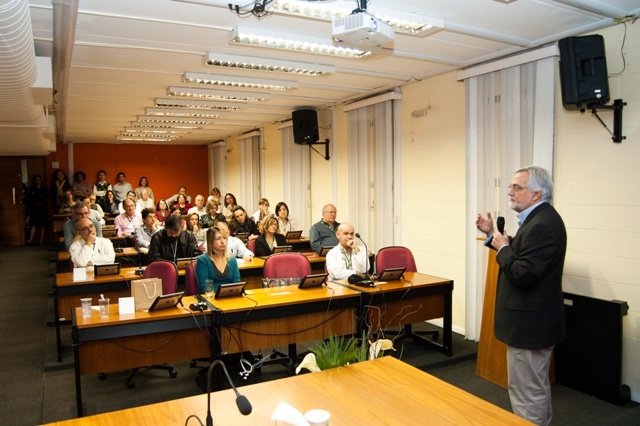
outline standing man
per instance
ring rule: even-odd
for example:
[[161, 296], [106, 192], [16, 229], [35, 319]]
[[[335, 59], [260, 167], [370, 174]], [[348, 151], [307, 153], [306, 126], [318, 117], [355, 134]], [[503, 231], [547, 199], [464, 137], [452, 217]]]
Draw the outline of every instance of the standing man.
[[553, 182], [545, 169], [533, 165], [516, 171], [509, 186], [509, 207], [518, 213], [519, 230], [513, 238], [495, 231], [490, 213], [485, 217], [478, 214], [475, 226], [489, 237], [485, 244], [497, 251], [496, 259], [500, 267], [497, 286], [494, 329], [496, 338], [507, 344], [508, 387], [510, 399], [514, 413], [538, 425], [549, 425], [552, 418], [552, 407], [549, 368], [554, 346], [564, 340], [566, 336], [562, 286], [562, 276], [567, 239], [565, 226], [560, 216], [550, 203], [553, 195]]
[[346, 279], [355, 274], [366, 277], [369, 266], [367, 253], [364, 247], [358, 246], [354, 236], [354, 227], [348, 223], [343, 223], [338, 226], [336, 234], [339, 244], [332, 248], [326, 255], [326, 264], [329, 280], [333, 280]]
[[141, 216], [136, 211], [136, 204], [131, 198], [126, 198], [123, 203], [124, 212], [118, 215], [114, 220], [114, 225], [117, 231], [117, 235], [121, 238], [133, 235], [137, 227], [142, 226], [143, 222]]
[[176, 202], [178, 198], [179, 195], [184, 195], [188, 204], [191, 204], [191, 197], [187, 194], [187, 190], [186, 186], [180, 186], [179, 189], [178, 193], [173, 195], [165, 200], [166, 201], [168, 206], [170, 206]]
[[148, 255], [150, 262], [162, 259], [169, 260], [176, 263], [177, 259], [186, 258], [194, 258], [202, 254], [198, 248], [198, 244], [193, 233], [183, 231], [181, 227], [182, 218], [179, 216], [171, 214], [165, 220], [165, 228], [152, 235]]
[[[133, 192], [133, 188], [131, 184], [125, 181], [125, 176], [124, 172], [119, 172], [117, 176], [118, 182], [113, 185], [112, 187], [117, 203], [122, 202], [126, 197], [129, 191]], [[135, 197], [135, 191], [134, 194]]]
[[70, 256], [75, 268], [82, 268], [96, 265], [113, 263], [115, 259], [115, 252], [112, 244], [109, 239], [97, 236], [95, 228], [91, 220], [87, 218], [80, 218], [76, 224], [76, 231], [79, 238], [70, 246]]
[[336, 220], [337, 208], [332, 204], [326, 204], [322, 210], [322, 219], [316, 223], [311, 227], [309, 232], [310, 244], [313, 251], [319, 254], [324, 246], [335, 246], [339, 243], [336, 237], [336, 232], [340, 224]]

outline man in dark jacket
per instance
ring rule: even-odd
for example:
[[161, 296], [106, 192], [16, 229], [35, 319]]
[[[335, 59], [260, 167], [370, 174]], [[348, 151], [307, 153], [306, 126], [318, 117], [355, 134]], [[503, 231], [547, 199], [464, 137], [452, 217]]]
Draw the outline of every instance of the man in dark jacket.
[[498, 251], [496, 258], [500, 268], [497, 285], [494, 329], [496, 338], [507, 344], [507, 357], [509, 393], [514, 413], [539, 425], [549, 425], [552, 417], [551, 392], [549, 380], [549, 368], [554, 346], [566, 338], [562, 285], [562, 276], [567, 239], [565, 226], [558, 212], [549, 204], [552, 199], [553, 183], [547, 171], [539, 167], [532, 166], [519, 169], [514, 175], [509, 186], [509, 207], [518, 213], [519, 229], [513, 238], [494, 229], [490, 213], [485, 217], [478, 215], [475, 226], [489, 237], [485, 244]]
[[181, 228], [181, 217], [176, 215], [170, 215], [166, 218], [164, 229], [152, 235], [148, 253], [149, 261], [153, 261], [163, 259], [175, 262], [181, 258], [194, 258], [201, 254], [195, 236], [189, 232], [183, 232]]

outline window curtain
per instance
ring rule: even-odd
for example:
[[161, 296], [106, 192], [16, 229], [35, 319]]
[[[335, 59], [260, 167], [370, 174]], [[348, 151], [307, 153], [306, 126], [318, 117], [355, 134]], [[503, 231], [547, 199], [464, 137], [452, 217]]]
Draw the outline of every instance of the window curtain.
[[[281, 132], [283, 163], [283, 191], [284, 201], [289, 208], [290, 216], [296, 219], [299, 223], [304, 235], [308, 235], [308, 231], [311, 227], [310, 196], [310, 156], [311, 151], [309, 147], [305, 145], [295, 144], [293, 140], [293, 126], [281, 127]], [[275, 209], [275, 203], [272, 208]]]
[[348, 128], [349, 184], [349, 220], [373, 253], [377, 252], [380, 248], [394, 244], [394, 196], [393, 192], [394, 174], [394, 135], [393, 116], [395, 100], [389, 100], [372, 105], [347, 111]]
[[227, 178], [226, 155], [226, 142], [219, 142], [208, 146], [209, 166], [209, 188], [218, 187], [224, 195], [227, 191]]
[[514, 235], [517, 230], [517, 217], [507, 204], [507, 189], [514, 171], [522, 167], [531, 164], [543, 167], [552, 173], [554, 136], [554, 99], [557, 62], [555, 56], [466, 79], [467, 165], [467, 217], [465, 313], [465, 332], [467, 338], [479, 340], [486, 275], [487, 249], [476, 239], [483, 237], [474, 226], [476, 214], [490, 211], [494, 220], [498, 215], [505, 216], [506, 228], [509, 235]]
[[240, 173], [240, 193], [237, 197], [238, 204], [246, 210], [249, 216], [258, 209], [258, 202], [261, 196], [260, 179], [260, 134], [252, 134], [251, 136], [238, 140], [239, 151]]

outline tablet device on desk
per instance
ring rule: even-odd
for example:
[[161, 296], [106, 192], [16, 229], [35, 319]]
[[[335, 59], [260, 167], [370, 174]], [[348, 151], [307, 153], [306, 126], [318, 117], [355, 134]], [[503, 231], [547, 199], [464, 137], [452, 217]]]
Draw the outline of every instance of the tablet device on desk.
[[273, 254], [286, 252], [290, 252], [292, 251], [292, 247], [291, 245], [287, 245], [285, 246], [277, 246], [273, 248]]
[[179, 258], [177, 259], [176, 260], [176, 265], [178, 270], [182, 270], [187, 268], [194, 260], [195, 262], [195, 258]]
[[247, 242], [249, 238], [250, 234], [247, 232], [240, 232], [233, 235], [237, 238], [238, 238], [244, 242]]
[[175, 307], [179, 303], [181, 299], [185, 292], [178, 292], [176, 293], [172, 293], [164, 295], [158, 296], [149, 308], [148, 310], [149, 312], [169, 308]]
[[113, 263], [111, 264], [94, 265], [94, 276], [114, 275], [118, 275], [120, 272], [120, 263]]
[[323, 246], [321, 250], [318, 254], [318, 255], [322, 257], [326, 257], [327, 253], [335, 246]]
[[295, 240], [300, 239], [300, 238], [302, 234], [302, 230], [298, 231], [291, 231], [287, 232], [285, 236], [286, 240]]
[[400, 267], [398, 268], [388, 268], [383, 270], [380, 274], [377, 279], [379, 281], [388, 281], [397, 280], [401, 278], [406, 268], [404, 267]]
[[303, 289], [317, 287], [322, 286], [326, 281], [328, 274], [324, 273], [322, 274], [314, 274], [305, 276], [302, 280], [298, 286], [298, 288]]
[[244, 288], [247, 282], [239, 282], [237, 283], [221, 284], [217, 289], [215, 293], [214, 298], [218, 299], [219, 298], [228, 297], [241, 296], [244, 292]]
[[113, 228], [103, 228], [102, 231], [102, 236], [105, 238], [116, 237], [117, 235], [117, 229]]

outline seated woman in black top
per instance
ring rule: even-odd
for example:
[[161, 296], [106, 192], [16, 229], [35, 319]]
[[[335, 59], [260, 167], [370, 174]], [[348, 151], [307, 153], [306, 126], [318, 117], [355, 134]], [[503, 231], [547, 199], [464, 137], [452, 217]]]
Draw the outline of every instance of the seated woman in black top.
[[239, 233], [249, 233], [249, 240], [253, 239], [258, 237], [259, 233], [256, 225], [252, 218], [248, 217], [245, 210], [242, 207], [238, 206], [233, 209], [233, 218], [229, 224], [229, 228], [233, 237]]
[[262, 234], [256, 239], [255, 254], [257, 257], [264, 256], [270, 256], [273, 252], [273, 248], [277, 246], [283, 246], [287, 245], [285, 237], [281, 234], [277, 233], [278, 227], [278, 222], [276, 218], [272, 216], [270, 216], [263, 220], [261, 226]]

